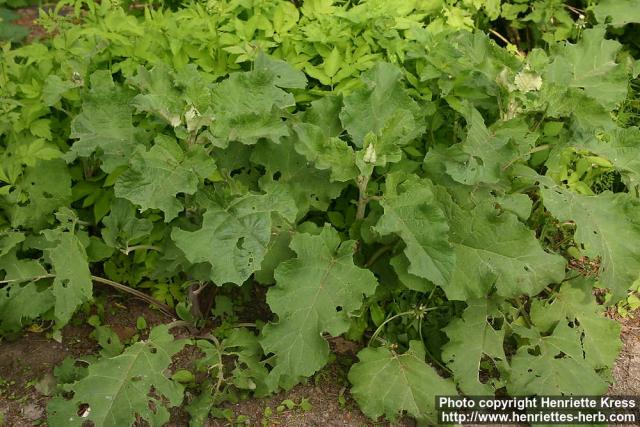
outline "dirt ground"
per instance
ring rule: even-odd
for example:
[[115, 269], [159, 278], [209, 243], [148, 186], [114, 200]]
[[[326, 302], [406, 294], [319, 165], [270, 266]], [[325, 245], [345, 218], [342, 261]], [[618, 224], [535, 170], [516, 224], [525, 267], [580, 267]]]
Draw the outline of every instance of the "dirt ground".
[[[28, 332], [17, 341], [0, 343], [0, 416], [4, 416], [4, 425], [14, 427], [27, 427], [45, 424], [48, 395], [55, 381], [52, 375], [53, 369], [69, 356], [76, 358], [95, 353], [99, 348], [95, 341], [88, 336], [94, 328], [86, 324], [86, 317], [92, 313], [78, 315], [76, 321], [64, 328], [62, 344], [47, 338], [45, 332]], [[338, 360], [320, 372], [306, 384], [302, 384], [287, 392], [282, 392], [265, 399], [251, 399], [226, 406], [227, 412], [232, 415], [227, 419], [209, 419], [207, 426], [212, 427], [247, 425], [253, 426], [332, 427], [389, 426], [387, 422], [372, 422], [357, 409], [357, 405], [349, 396], [346, 377], [347, 367], [339, 358], [352, 357], [356, 350], [345, 341], [335, 340], [331, 344], [339, 355]], [[640, 312], [633, 318], [622, 319], [624, 346], [614, 370], [615, 382], [610, 391], [610, 395], [640, 395]], [[143, 302], [110, 297], [105, 304], [104, 323], [108, 325], [125, 341], [136, 335], [136, 321], [140, 315], [145, 318], [149, 327], [170, 321], [166, 315], [151, 309]], [[189, 417], [183, 410], [178, 408], [172, 411], [170, 426], [187, 426]], [[195, 359], [193, 352], [185, 351], [175, 367], [187, 367]], [[415, 424], [410, 420], [402, 420], [393, 426], [409, 427]], [[297, 404], [294, 409], [287, 409], [283, 403], [287, 399]], [[304, 398], [311, 405], [304, 410], [299, 406]]]
[[609, 391], [610, 395], [640, 395], [640, 311], [636, 311], [635, 318], [629, 318], [620, 320], [623, 326], [622, 333], [622, 338], [624, 345], [614, 368], [614, 375], [615, 381]]

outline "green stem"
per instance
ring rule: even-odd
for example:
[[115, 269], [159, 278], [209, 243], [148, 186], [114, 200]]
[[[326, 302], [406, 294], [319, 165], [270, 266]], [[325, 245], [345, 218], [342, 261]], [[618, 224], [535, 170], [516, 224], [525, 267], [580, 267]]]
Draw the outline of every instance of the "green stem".
[[371, 266], [384, 254], [395, 246], [395, 242], [394, 244], [386, 245], [381, 247], [375, 252], [372, 255], [369, 259], [364, 265], [365, 269]]
[[[525, 155], [529, 155], [537, 152], [542, 151], [550, 147], [550, 145], [549, 144], [546, 144], [535, 147], [527, 152]], [[513, 159], [507, 163], [502, 167], [502, 171], [504, 171], [510, 167], [517, 161], [523, 158], [523, 156], [520, 156]]]
[[418, 311], [415, 309], [397, 314], [385, 320], [376, 330], [368, 342], [368, 347], [375, 340], [382, 330], [385, 325], [393, 320], [403, 316], [412, 314], [418, 319], [422, 322], [422, 316], [418, 316], [419, 313], [423, 314], [427, 312], [436, 310], [441, 307], [431, 307], [420, 311]]
[[521, 302], [519, 298], [516, 298], [515, 301], [519, 311], [528, 327], [532, 327], [531, 326], [532, 323], [528, 313], [527, 313], [523, 303]]
[[216, 347], [218, 351], [218, 363], [215, 365], [210, 367], [209, 369], [217, 367], [218, 368], [216, 384], [212, 392], [212, 396], [214, 403], [224, 380], [224, 363], [223, 359], [224, 349], [220, 342], [213, 334], [208, 334], [201, 338], [207, 339], [213, 342]]
[[367, 196], [367, 186], [371, 176], [360, 175], [357, 179], [357, 184], [359, 191], [359, 197], [357, 205], [356, 220], [360, 220], [364, 219], [367, 204], [369, 200]]
[[412, 311], [407, 311], [400, 313], [397, 314], [387, 319], [380, 325], [378, 327], [370, 339], [367, 346], [370, 346], [371, 344], [377, 337], [382, 330], [383, 327], [388, 323], [397, 318], [407, 315], [411, 314], [415, 314], [415, 310], [410, 310]]
[[0, 280], [0, 284], [6, 284], [20, 282], [32, 281], [36, 281], [48, 278], [53, 278], [56, 276], [53, 274], [46, 274], [44, 275], [36, 276], [29, 278], [12, 279], [6, 280]]

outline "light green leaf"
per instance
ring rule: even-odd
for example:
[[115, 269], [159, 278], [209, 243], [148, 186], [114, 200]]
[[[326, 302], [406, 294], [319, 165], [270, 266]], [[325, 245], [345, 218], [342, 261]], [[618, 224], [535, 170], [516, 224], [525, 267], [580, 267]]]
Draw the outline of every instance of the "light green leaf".
[[640, 188], [640, 129], [636, 127], [630, 127], [628, 128], [617, 128], [610, 132], [603, 133], [599, 135], [585, 135], [585, 138], [571, 140], [568, 145], [578, 150], [587, 150], [592, 152], [609, 160], [620, 173], [628, 188], [631, 190]]
[[50, 289], [39, 289], [36, 283], [31, 281], [32, 278], [47, 275], [46, 271], [37, 260], [17, 259], [16, 254], [20, 245], [25, 239], [25, 234], [17, 232], [5, 232], [0, 234], [0, 272], [4, 272], [3, 280], [12, 281], [5, 285], [0, 293], [0, 335], [4, 332], [18, 332], [24, 325], [26, 320], [32, 320], [45, 313], [53, 307], [55, 301]]
[[107, 172], [111, 172], [119, 166], [126, 165], [131, 154], [144, 140], [142, 131], [133, 126], [132, 119], [133, 110], [131, 106], [132, 94], [121, 86], [114, 84], [110, 71], [98, 71], [91, 75], [91, 89], [83, 100], [82, 112], [76, 116], [72, 122], [70, 138], [78, 139], [71, 147], [65, 158], [69, 163], [77, 157], [88, 157], [95, 153], [102, 162], [101, 168]]
[[452, 381], [440, 377], [436, 370], [425, 362], [425, 350], [423, 344], [418, 341], [411, 341], [409, 349], [406, 353], [398, 354], [386, 348], [366, 348], [358, 353], [359, 361], [351, 367], [348, 377], [352, 385], [351, 393], [360, 406], [363, 412], [374, 420], [384, 414], [388, 419], [394, 420], [404, 411], [421, 422], [436, 424], [437, 420], [435, 405], [436, 396], [443, 395], [456, 395], [457, 391]]
[[196, 192], [199, 181], [210, 175], [215, 169], [215, 164], [199, 145], [186, 152], [170, 137], [161, 135], [156, 138], [155, 145], [148, 151], [139, 150], [132, 156], [129, 169], [117, 179], [114, 190], [116, 197], [124, 198], [140, 206], [142, 210], [153, 209], [161, 209], [165, 215], [165, 222], [169, 222], [179, 214], [183, 208], [182, 203], [175, 197], [179, 193], [192, 194]]
[[78, 238], [73, 233], [54, 230], [45, 230], [43, 233], [48, 241], [55, 245], [45, 251], [52, 265], [55, 276], [52, 288], [52, 292], [55, 299], [54, 315], [59, 327], [64, 326], [82, 303], [89, 301], [93, 298], [93, 287], [85, 250]]
[[297, 70], [285, 61], [273, 58], [266, 55], [261, 51], [256, 58], [254, 65], [254, 70], [263, 71], [274, 74], [274, 84], [280, 88], [303, 89], [306, 87], [307, 81], [306, 77], [303, 72]]
[[141, 219], [136, 218], [136, 210], [135, 206], [125, 199], [117, 199], [113, 201], [109, 215], [103, 218], [102, 221], [105, 226], [102, 230], [102, 236], [106, 244], [113, 248], [126, 248], [130, 242], [134, 241], [148, 235], [152, 231], [153, 225], [151, 221], [145, 218]]
[[627, 76], [623, 66], [616, 62], [616, 57], [622, 46], [619, 42], [605, 38], [606, 29], [601, 27], [584, 30], [581, 40], [576, 44], [568, 43], [560, 50], [560, 54], [550, 66], [549, 71], [555, 70], [555, 75], [549, 74], [552, 80], [559, 84], [566, 84], [570, 87], [583, 88], [586, 95], [594, 99], [609, 110], [615, 108], [617, 104], [625, 99], [627, 92]]
[[488, 201], [467, 212], [452, 202], [443, 202], [450, 226], [450, 237], [455, 253], [455, 265], [451, 271], [451, 278], [444, 289], [450, 299], [463, 300], [474, 298], [483, 298], [495, 288], [498, 294], [505, 297], [514, 297], [522, 294], [535, 295], [551, 283], [558, 283], [564, 279], [566, 262], [561, 256], [549, 254], [543, 250], [533, 232], [520, 222], [514, 214], [506, 211], [501, 212], [495, 209], [494, 203]]
[[628, 289], [640, 275], [640, 248], [637, 244], [640, 238], [640, 202], [628, 194], [607, 192], [594, 196], [584, 196], [557, 187], [542, 189], [542, 196], [546, 207], [559, 221], [575, 221], [576, 229], [574, 240], [583, 247], [582, 252], [592, 259], [599, 257], [601, 261], [599, 275], [601, 284], [612, 290], [614, 301], [626, 296]]
[[323, 64], [323, 68], [324, 74], [328, 76], [329, 78], [333, 78], [339, 69], [342, 62], [342, 57], [337, 47], [334, 47], [330, 54], [325, 60]]
[[462, 392], [468, 395], [491, 395], [495, 394], [495, 388], [489, 383], [483, 383], [480, 379], [480, 364], [483, 357], [488, 357], [499, 367], [507, 361], [503, 350], [505, 329], [494, 329], [490, 322], [492, 316], [501, 317], [495, 308], [495, 304], [489, 299], [469, 300], [462, 317], [453, 321], [443, 329], [447, 335], [450, 341], [442, 347], [442, 359], [448, 367], [452, 370], [455, 380]]
[[345, 182], [353, 179], [359, 174], [356, 165], [354, 150], [344, 141], [336, 137], [330, 137], [325, 135], [320, 127], [306, 123], [301, 123], [293, 126], [295, 135], [294, 140], [295, 151], [302, 155], [309, 161], [313, 163], [318, 170], [331, 170], [331, 180]]
[[[606, 393], [608, 385], [581, 357], [580, 335], [577, 330], [571, 328], [564, 323], [557, 327], [550, 336], [539, 336], [537, 330], [532, 329], [531, 333], [535, 336], [530, 345], [521, 346], [511, 361], [511, 367], [507, 389], [510, 395], [600, 395]], [[532, 355], [536, 348], [541, 352], [539, 356]]]
[[377, 135], [387, 127], [392, 125], [394, 120], [398, 119], [397, 115], [399, 111], [411, 116], [414, 126], [410, 129], [405, 129], [400, 138], [394, 142], [398, 146], [406, 145], [422, 133], [424, 126], [424, 121], [422, 109], [418, 105], [407, 93], [402, 82], [402, 76], [399, 69], [389, 63], [380, 63], [371, 70], [365, 73], [362, 77], [365, 87], [357, 90], [344, 99], [344, 107], [340, 115], [343, 124], [353, 139], [355, 145], [359, 148], [363, 147], [365, 136], [370, 132]]
[[338, 182], [331, 182], [329, 171], [324, 171], [311, 167], [306, 158], [296, 152], [294, 144], [295, 140], [286, 137], [280, 144], [264, 141], [257, 145], [251, 155], [251, 161], [265, 167], [267, 173], [259, 180], [261, 189], [267, 192], [282, 191], [292, 195], [299, 210], [299, 216], [305, 215], [311, 208], [323, 211], [327, 209], [331, 200], [338, 197], [345, 184]]
[[[65, 391], [73, 392], [73, 396], [69, 401], [62, 397], [56, 397], [48, 404], [49, 426], [81, 426], [91, 421], [96, 427], [117, 427], [133, 425], [138, 416], [153, 426], [163, 426], [169, 419], [167, 408], [179, 405], [183, 398], [183, 386], [167, 378], [164, 373], [171, 363], [171, 357], [182, 349], [187, 340], [175, 340], [169, 332], [166, 324], [154, 328], [151, 332], [148, 340], [135, 343], [118, 356], [109, 358], [103, 358], [89, 365], [87, 376], [80, 380], [64, 386]], [[80, 410], [81, 404], [87, 404], [88, 408]]]
[[334, 95], [326, 95], [319, 99], [312, 102], [310, 107], [302, 114], [302, 118], [303, 122], [315, 125], [328, 137], [337, 137], [344, 131], [340, 119], [339, 114], [342, 108], [342, 97]]
[[582, 335], [581, 340], [586, 362], [594, 369], [601, 371], [606, 370], [611, 371], [622, 345], [619, 337], [621, 325], [614, 320], [605, 317], [605, 307], [597, 303], [592, 293], [593, 285], [589, 280], [582, 278], [577, 278], [563, 285], [555, 295], [552, 301], [546, 302], [535, 300], [531, 305], [530, 313], [532, 322], [543, 332], [549, 331], [562, 322], [568, 322], [576, 324]]
[[175, 127], [182, 123], [182, 115], [185, 109], [185, 103], [180, 92], [175, 86], [173, 80], [173, 75], [165, 64], [161, 63], [148, 70], [140, 65], [136, 75], [130, 79], [130, 83], [140, 89], [144, 93], [139, 94], [133, 99], [132, 104], [139, 111], [143, 111], [157, 114], [172, 126]]
[[73, 82], [69, 81], [63, 80], [57, 75], [50, 75], [45, 79], [44, 86], [42, 92], [42, 98], [45, 105], [50, 106], [54, 105], [60, 101], [64, 93], [77, 86]]
[[[0, 293], [0, 335], [4, 332], [18, 332], [24, 327], [28, 320], [33, 320], [52, 309], [55, 303], [54, 298], [50, 289], [39, 290], [35, 282], [31, 282], [26, 284], [14, 283], [10, 284], [4, 287]], [[44, 269], [36, 262], [32, 262], [31, 266], [40, 266], [41, 271]]]
[[328, 361], [329, 345], [321, 336], [325, 332], [337, 337], [349, 329], [349, 314], [361, 307], [364, 295], [372, 295], [378, 282], [370, 271], [356, 267], [353, 262], [355, 241], [341, 241], [338, 233], [329, 226], [325, 226], [319, 235], [300, 233], [293, 237], [291, 247], [297, 254], [296, 258], [280, 264], [275, 272], [276, 285], [268, 290], [267, 301], [271, 309], [278, 317], [278, 323], [270, 323], [263, 330], [261, 343], [266, 353], [274, 353], [276, 362], [266, 382], [272, 390], [280, 386], [288, 389], [300, 381], [302, 377], [310, 376], [325, 365]]
[[445, 288], [450, 280], [455, 262], [455, 257], [448, 238], [449, 227], [445, 215], [438, 206], [431, 185], [429, 181], [411, 177], [402, 182], [398, 182], [400, 175], [388, 175], [386, 183], [387, 187], [383, 198], [380, 202], [384, 209], [384, 213], [375, 227], [376, 231], [383, 235], [395, 233], [403, 240], [406, 246], [404, 253], [410, 263], [408, 273], [430, 280], [437, 285]]
[[4, 199], [9, 202], [3, 204], [8, 213], [13, 227], [24, 227], [38, 230], [53, 222], [53, 212], [57, 209], [70, 203], [71, 197], [71, 177], [63, 160], [56, 159], [46, 161], [40, 160], [32, 167], [27, 167], [24, 174], [14, 189]]
[[429, 281], [425, 279], [409, 273], [411, 263], [403, 253], [390, 259], [389, 264], [393, 267], [394, 271], [398, 277], [399, 282], [407, 288], [413, 290], [420, 292], [426, 292], [432, 290], [434, 285]]
[[514, 326], [514, 331], [526, 340], [512, 359], [507, 386], [508, 392], [513, 395], [598, 395], [606, 393], [611, 379], [611, 370], [622, 344], [619, 338], [620, 325], [614, 321], [603, 317], [603, 307], [597, 305], [592, 294], [592, 285], [588, 280], [578, 279], [563, 285], [551, 301], [534, 300], [531, 307], [532, 328]]
[[272, 236], [267, 246], [265, 254], [259, 270], [254, 273], [254, 277], [256, 281], [262, 284], [271, 284], [275, 283], [274, 270], [283, 262], [294, 257], [295, 253], [289, 247], [291, 240], [292, 230], [285, 228], [277, 228], [272, 232]]
[[2, 231], [0, 234], [0, 259], [6, 255], [20, 243], [25, 240], [25, 234], [21, 232], [11, 231]]
[[293, 220], [296, 215], [296, 209], [293, 201], [285, 192], [261, 195], [247, 195], [232, 201], [226, 208], [212, 203], [203, 216], [203, 223], [200, 229], [192, 232], [173, 228], [172, 238], [191, 263], [205, 262], [211, 265], [210, 277], [218, 286], [227, 283], [241, 284], [260, 268], [272, 235], [272, 213], [278, 213], [286, 218]]
[[216, 120], [212, 126], [211, 131], [217, 145], [225, 149], [231, 141], [238, 141], [245, 144], [255, 144], [260, 138], [267, 138], [276, 143], [284, 136], [288, 134], [287, 126], [281, 120], [282, 109], [296, 105], [293, 96], [278, 87], [277, 83], [285, 81], [270, 69], [259, 68], [250, 72], [231, 74], [229, 78], [215, 85], [212, 90], [212, 99]]
[[446, 171], [455, 181], [468, 185], [476, 185], [482, 183], [496, 184], [505, 177], [503, 167], [515, 159], [526, 158], [526, 154], [534, 145], [538, 135], [530, 130], [528, 125], [523, 119], [516, 119], [498, 122], [490, 128], [486, 127], [484, 119], [478, 110], [466, 101], [450, 100], [450, 104], [464, 117], [467, 123], [467, 133], [463, 142], [449, 147], [446, 151], [448, 159], [444, 159]]
[[640, 23], [640, 1], [636, 0], [600, 0], [593, 8], [595, 16], [598, 22], [602, 24], [609, 18], [610, 18], [609, 24], [615, 27], [621, 27], [629, 23]]

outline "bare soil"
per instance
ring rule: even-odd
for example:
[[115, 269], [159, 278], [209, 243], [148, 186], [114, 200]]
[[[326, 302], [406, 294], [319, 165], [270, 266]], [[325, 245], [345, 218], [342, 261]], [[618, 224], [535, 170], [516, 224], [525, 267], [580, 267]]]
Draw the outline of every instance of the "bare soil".
[[640, 310], [635, 312], [635, 318], [620, 319], [622, 326], [622, 339], [624, 344], [614, 369], [614, 375], [615, 381], [608, 393], [612, 395], [631, 396], [636, 396], [640, 395]]

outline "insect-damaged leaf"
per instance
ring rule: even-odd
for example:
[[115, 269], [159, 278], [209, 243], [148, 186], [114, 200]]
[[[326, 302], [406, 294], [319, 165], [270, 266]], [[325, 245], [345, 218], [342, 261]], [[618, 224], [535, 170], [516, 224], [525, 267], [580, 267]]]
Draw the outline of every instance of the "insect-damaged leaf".
[[152, 426], [162, 426], [170, 419], [167, 406], [172, 407], [181, 403], [184, 387], [178, 383], [169, 379], [164, 373], [171, 363], [171, 357], [181, 350], [187, 340], [175, 340], [170, 333], [167, 325], [159, 325], [152, 330], [148, 340], [137, 342], [129, 347], [121, 354], [114, 357], [101, 359], [89, 365], [87, 375], [78, 381], [64, 386], [65, 391], [73, 392], [73, 397], [68, 400], [63, 397], [56, 397], [48, 405], [48, 422], [52, 427], [63, 426], [81, 426], [90, 421], [97, 427], [118, 427], [132, 425], [138, 416], [145, 420]]
[[311, 375], [328, 363], [329, 345], [321, 336], [326, 332], [336, 337], [349, 329], [349, 314], [361, 306], [364, 295], [372, 295], [377, 284], [376, 279], [370, 271], [354, 266], [353, 259], [355, 241], [341, 241], [336, 231], [326, 225], [318, 236], [302, 233], [294, 235], [290, 246], [297, 254], [296, 258], [282, 263], [275, 271], [276, 285], [267, 293], [267, 301], [272, 311], [278, 315], [278, 322], [269, 324], [264, 328], [261, 343], [266, 353], [274, 353], [275, 365], [266, 382], [272, 390], [278, 387], [291, 388], [303, 377]]
[[435, 407], [436, 396], [457, 395], [456, 388], [452, 381], [441, 377], [436, 370], [425, 362], [425, 352], [424, 345], [419, 341], [411, 341], [408, 351], [402, 354], [398, 354], [386, 348], [366, 348], [358, 353], [359, 362], [353, 365], [349, 372], [348, 378], [353, 386], [351, 392], [365, 414], [376, 420], [381, 414], [394, 421], [403, 411], [420, 421], [435, 425], [437, 419]]

